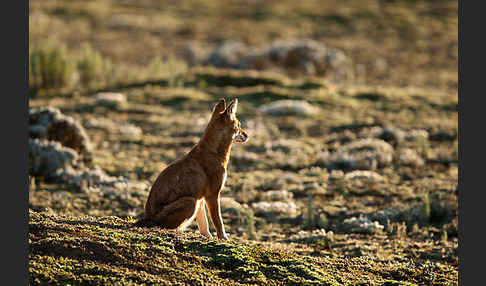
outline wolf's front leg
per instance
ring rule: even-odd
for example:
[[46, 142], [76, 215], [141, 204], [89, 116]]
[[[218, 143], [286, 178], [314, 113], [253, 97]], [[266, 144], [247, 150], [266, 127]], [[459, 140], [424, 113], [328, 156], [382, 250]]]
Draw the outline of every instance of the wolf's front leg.
[[225, 231], [223, 222], [221, 214], [219, 199], [219, 195], [215, 195], [210, 197], [206, 198], [206, 203], [208, 207], [211, 218], [212, 221], [216, 229], [217, 233], [217, 237], [220, 239], [229, 240], [229, 238]]
[[199, 201], [199, 206], [196, 215], [196, 220], [200, 233], [205, 236], [209, 238], [213, 238], [209, 230], [208, 222], [205, 209], [205, 203], [204, 199]]

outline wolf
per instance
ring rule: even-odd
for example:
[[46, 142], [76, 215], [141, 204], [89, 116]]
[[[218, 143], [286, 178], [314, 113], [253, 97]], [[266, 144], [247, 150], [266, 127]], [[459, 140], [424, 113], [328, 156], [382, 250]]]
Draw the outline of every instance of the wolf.
[[230, 156], [231, 147], [233, 142], [244, 143], [250, 139], [248, 133], [242, 129], [240, 122], [236, 117], [238, 99], [234, 98], [226, 107], [225, 99], [220, 99], [213, 109], [211, 117], [202, 137], [198, 143], [184, 156], [168, 165], [158, 176], [151, 188], [142, 218], [137, 222], [137, 226], [155, 226], [182, 231], [195, 219], [200, 233], [209, 238], [213, 237], [209, 230], [205, 207], [206, 205], [216, 231], [217, 239], [230, 240], [225, 230], [221, 214], [220, 199], [220, 194], [227, 177], [227, 168]]

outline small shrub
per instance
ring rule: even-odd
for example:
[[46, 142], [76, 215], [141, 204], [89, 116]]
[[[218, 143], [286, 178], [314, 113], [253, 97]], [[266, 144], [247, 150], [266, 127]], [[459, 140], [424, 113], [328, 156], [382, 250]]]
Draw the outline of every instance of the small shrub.
[[169, 86], [178, 87], [183, 86], [184, 80], [181, 75], [187, 72], [188, 68], [187, 64], [183, 61], [173, 58], [169, 58], [165, 60], [158, 56], [150, 62], [148, 69], [148, 73], [147, 78], [151, 80], [158, 80], [164, 78], [170, 78]]
[[422, 213], [422, 219], [425, 221], [423, 222], [427, 222], [430, 220], [431, 212], [431, 203], [429, 193], [425, 193], [423, 198]]
[[160, 57], [159, 58], [158, 56], [154, 58], [149, 65], [149, 73], [148, 78], [153, 80], [158, 79], [163, 77], [163, 71], [162, 73], [163, 67], [163, 63]]
[[33, 49], [29, 56], [29, 87], [35, 89], [48, 89], [65, 87], [70, 85], [72, 80], [73, 70], [72, 66], [68, 60], [68, 55], [65, 47], [51, 42], [42, 44], [38, 47]]
[[443, 229], [442, 233], [441, 240], [444, 245], [447, 245], [448, 243], [448, 237], [447, 230], [445, 229]]
[[459, 159], [458, 144], [458, 140], [455, 140], [453, 145], [453, 149], [451, 153], [451, 158], [457, 162]]
[[257, 238], [257, 236], [255, 228], [255, 223], [254, 214], [252, 209], [248, 208], [247, 212], [246, 213], [246, 221], [248, 229], [247, 228], [248, 234], [248, 238], [252, 240], [256, 240]]
[[107, 59], [104, 59], [100, 53], [92, 48], [90, 45], [84, 45], [81, 58], [77, 63], [77, 67], [79, 74], [81, 83], [84, 85], [93, 86], [99, 86], [107, 82], [113, 70], [111, 62]]
[[314, 225], [314, 212], [312, 203], [314, 199], [312, 194], [309, 194], [308, 197], [306, 206], [307, 208], [307, 220], [306, 227], [308, 228], [312, 228]]
[[415, 141], [417, 145], [419, 153], [422, 157], [427, 158], [430, 150], [430, 142], [428, 138], [429, 137], [422, 136], [415, 138]]

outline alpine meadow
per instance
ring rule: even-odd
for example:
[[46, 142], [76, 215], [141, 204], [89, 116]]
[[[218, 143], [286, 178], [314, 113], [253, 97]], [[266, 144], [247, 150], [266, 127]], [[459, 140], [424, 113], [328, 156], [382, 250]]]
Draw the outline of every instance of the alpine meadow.
[[30, 0], [29, 5], [29, 195], [28, 255], [29, 285], [458, 285], [459, 252], [458, 227], [458, 184], [458, 2], [450, 0], [264, 0], [182, 0], [178, 1], [160, 0]]

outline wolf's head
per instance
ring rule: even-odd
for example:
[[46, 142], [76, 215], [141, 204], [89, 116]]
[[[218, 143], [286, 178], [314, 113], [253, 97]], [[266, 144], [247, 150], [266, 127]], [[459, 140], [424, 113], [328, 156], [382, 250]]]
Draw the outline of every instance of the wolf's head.
[[238, 104], [238, 99], [234, 98], [226, 107], [226, 103], [224, 99], [220, 99], [219, 101], [213, 109], [213, 113], [209, 124], [215, 132], [225, 140], [231, 140], [240, 143], [244, 143], [248, 141], [249, 137], [248, 135], [241, 127], [240, 121], [236, 117], [237, 108]]

